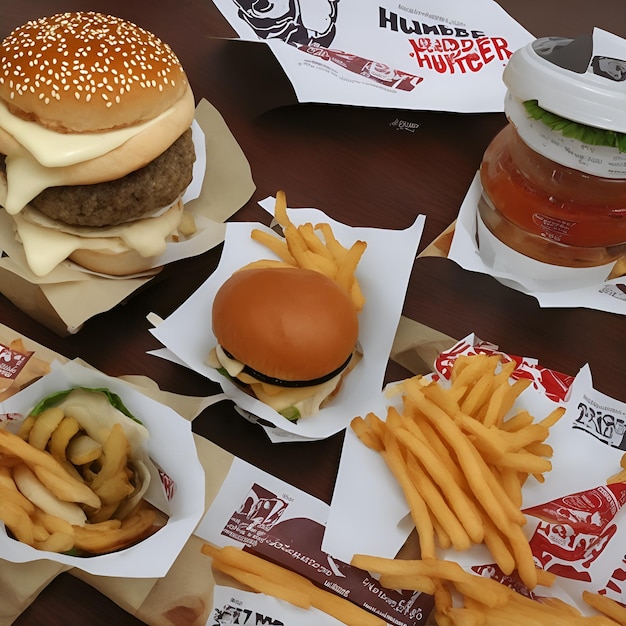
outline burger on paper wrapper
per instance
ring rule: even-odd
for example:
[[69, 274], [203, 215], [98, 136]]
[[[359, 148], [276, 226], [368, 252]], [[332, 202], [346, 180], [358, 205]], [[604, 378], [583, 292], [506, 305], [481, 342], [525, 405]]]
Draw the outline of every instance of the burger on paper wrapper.
[[[353, 304], [338, 295], [322, 276], [312, 285], [308, 271], [291, 278], [299, 286], [269, 278], [272, 274], [260, 274], [267, 283], [241, 289], [241, 283], [257, 283], [252, 269], [241, 269], [262, 259], [274, 259], [273, 253], [250, 236], [253, 230], [276, 234], [260, 223], [229, 222], [220, 263], [213, 274], [181, 307], [151, 331], [172, 355], [191, 369], [220, 384], [226, 397], [234, 401], [238, 412], [248, 419], [261, 425], [272, 442], [311, 441], [327, 438], [346, 427], [352, 417], [371, 410], [371, 402], [379, 397], [399, 320], [410, 274], [423, 229], [424, 217], [420, 214], [410, 227], [398, 231], [345, 225], [334, 220], [318, 209], [288, 209], [289, 219], [295, 225], [328, 223], [339, 242], [348, 247], [358, 240], [367, 242], [367, 249], [360, 259], [356, 273], [363, 290], [365, 303], [357, 318]], [[268, 394], [263, 400], [240, 382], [242, 374], [248, 385]], [[260, 204], [271, 213], [275, 203], [273, 198], [267, 198]], [[290, 407], [296, 406], [301, 415], [294, 415]], [[214, 348], [221, 360], [216, 364]], [[300, 306], [294, 300], [302, 298]]]
[[66, 258], [94, 272], [122, 276], [147, 270], [165, 249], [166, 242], [186, 231], [182, 197], [191, 180], [195, 154], [191, 130], [196, 105], [184, 70], [171, 48], [150, 32], [119, 18], [94, 12], [62, 13], [29, 22], [10, 33], [0, 45], [0, 204], [13, 220], [17, 239], [22, 243], [30, 269], [38, 276], [44, 276]]
[[[55, 530], [64, 522], [72, 525], [75, 544], [66, 550], [54, 549], [44, 542], [29, 544], [20, 535], [20, 527], [12, 526], [8, 519], [0, 532], [0, 559], [18, 563], [48, 559], [98, 575], [132, 578], [152, 578], [165, 576], [204, 513], [204, 471], [198, 459], [190, 422], [168, 408], [121, 381], [70, 362], [54, 368], [52, 372], [4, 402], [0, 423], [0, 456], [14, 456], [23, 460], [11, 466], [11, 476], [20, 492], [35, 505], [34, 520], [43, 511], [54, 518]], [[75, 421], [80, 428], [65, 448], [66, 464], [73, 464], [75, 477], [82, 475], [81, 485], [88, 488], [91, 500], [81, 495], [82, 500], [62, 498], [52, 486], [35, 457], [28, 461], [24, 448], [37, 449], [39, 434], [47, 429], [54, 411], [60, 412], [64, 420]], [[126, 467], [124, 471], [133, 489], [120, 503], [107, 508], [115, 482], [103, 489], [100, 483], [96, 488], [97, 474], [122, 453], [105, 443], [114, 428], [124, 430]], [[127, 541], [120, 532], [117, 537], [107, 529], [129, 527], [146, 510], [151, 515], [149, 528]], [[54, 437], [63, 426], [63, 420], [54, 429], [45, 449], [51, 458], [55, 458]], [[100, 455], [97, 460], [88, 461], [93, 446], [99, 449]], [[35, 416], [30, 436], [26, 428], [31, 414]], [[37, 420], [48, 420], [35, 435]], [[106, 546], [111, 536], [111, 548]], [[91, 551], [84, 546], [96, 546]], [[90, 470], [96, 477], [90, 479]]]

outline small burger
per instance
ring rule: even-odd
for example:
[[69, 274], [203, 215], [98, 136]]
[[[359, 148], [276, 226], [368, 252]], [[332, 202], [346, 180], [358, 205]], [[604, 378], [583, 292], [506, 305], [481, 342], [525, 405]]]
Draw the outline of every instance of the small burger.
[[32, 21], [14, 30], [0, 43], [0, 205], [12, 219], [17, 239], [22, 243], [28, 264], [36, 275], [45, 275], [67, 258], [89, 269], [107, 274], [124, 275], [148, 269], [165, 249], [167, 239], [175, 235], [183, 217], [182, 195], [191, 181], [195, 153], [190, 128], [196, 107], [184, 69], [170, 47], [150, 32], [119, 18], [94, 12], [62, 13]]
[[301, 268], [279, 267], [239, 270], [223, 283], [215, 297], [212, 309], [212, 323], [217, 345], [209, 357], [209, 364], [286, 418], [294, 420], [317, 413], [338, 391], [344, 376], [357, 361], [356, 351], [359, 328], [358, 316], [351, 297], [342, 287], [321, 273]]

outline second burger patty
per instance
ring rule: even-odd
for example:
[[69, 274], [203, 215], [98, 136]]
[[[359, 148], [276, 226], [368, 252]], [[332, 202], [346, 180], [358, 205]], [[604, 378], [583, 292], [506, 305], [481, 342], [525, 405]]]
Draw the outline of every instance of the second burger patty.
[[64, 186], [47, 188], [28, 204], [50, 218], [72, 225], [98, 227], [115, 225], [138, 218], [147, 213], [170, 205], [178, 198], [191, 182], [195, 153], [191, 129], [188, 129], [162, 154], [142, 168], [116, 180], [87, 185]]

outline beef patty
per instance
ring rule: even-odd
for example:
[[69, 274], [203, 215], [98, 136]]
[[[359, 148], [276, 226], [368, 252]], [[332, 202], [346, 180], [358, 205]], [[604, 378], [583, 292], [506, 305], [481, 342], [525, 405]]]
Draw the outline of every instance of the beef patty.
[[[75, 226], [87, 226], [98, 227], [115, 225], [138, 218], [145, 214], [170, 205], [182, 194], [191, 181], [195, 153], [191, 130], [189, 128], [163, 153], [145, 166], [121, 178], [111, 181], [86, 185], [50, 187], [43, 191], [28, 204], [50, 218]], [[4, 158], [0, 158], [0, 170], [4, 170]]]

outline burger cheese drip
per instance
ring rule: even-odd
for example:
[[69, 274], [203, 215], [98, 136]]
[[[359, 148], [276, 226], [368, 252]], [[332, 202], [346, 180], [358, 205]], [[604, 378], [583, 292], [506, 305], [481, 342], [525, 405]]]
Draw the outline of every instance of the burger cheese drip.
[[[181, 143], [193, 120], [196, 102], [181, 64], [169, 45], [137, 25], [109, 15], [93, 12], [62, 13], [29, 22], [11, 32], [0, 44], [0, 157], [0, 204], [13, 219], [17, 238], [24, 246], [28, 263], [35, 274], [44, 276], [66, 257], [97, 272], [121, 275], [142, 271], [152, 266], [154, 258], [164, 250], [166, 239], [175, 233], [183, 215], [178, 203], [191, 180], [195, 154], [191, 138]], [[141, 247], [135, 247], [132, 236], [109, 230], [112, 226], [129, 225], [141, 219]], [[149, 167], [148, 186], [136, 174]], [[170, 211], [165, 234], [163, 220], [152, 220]], [[142, 202], [130, 202], [137, 194], [144, 194]], [[72, 239], [50, 233], [69, 233]]]

